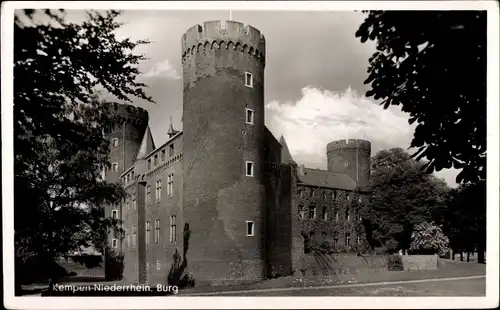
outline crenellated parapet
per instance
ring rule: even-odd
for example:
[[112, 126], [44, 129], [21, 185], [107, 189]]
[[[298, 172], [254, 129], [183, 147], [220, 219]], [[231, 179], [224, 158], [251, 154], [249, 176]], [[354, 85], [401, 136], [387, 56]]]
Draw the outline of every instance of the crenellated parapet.
[[360, 139], [341, 139], [343, 140], [338, 140], [331, 142], [327, 144], [327, 154], [335, 152], [355, 152], [356, 150], [361, 153], [366, 153], [369, 157], [371, 153], [371, 142], [366, 140]]
[[149, 115], [145, 109], [126, 104], [122, 104], [114, 102], [107, 102], [108, 108], [111, 118], [113, 118], [115, 122], [120, 123], [124, 123], [138, 125], [148, 125]]
[[231, 21], [210, 21], [202, 23], [204, 25], [196, 25], [187, 30], [182, 39], [182, 62], [184, 62], [193, 55], [204, 50], [223, 49], [231, 49], [252, 55], [256, 58], [265, 63], [265, 38], [256, 28], [239, 22]]

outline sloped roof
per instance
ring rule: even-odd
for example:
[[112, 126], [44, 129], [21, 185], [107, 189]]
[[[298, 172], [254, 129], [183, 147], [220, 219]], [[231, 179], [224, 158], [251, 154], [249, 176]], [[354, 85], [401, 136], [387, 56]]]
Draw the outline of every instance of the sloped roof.
[[356, 182], [350, 178], [347, 174], [341, 174], [323, 170], [315, 169], [304, 168], [304, 174], [302, 175], [298, 174], [298, 178], [301, 183], [305, 185], [315, 186], [322, 187], [339, 189], [352, 190], [356, 190]]
[[153, 139], [149, 126], [148, 126], [143, 137], [137, 156], [137, 160], [145, 157], [150, 153], [155, 150], [154, 140]]
[[286, 142], [284, 137], [282, 136], [281, 135], [279, 142], [282, 148], [281, 149], [281, 162], [283, 163], [292, 164], [296, 164], [296, 163], [293, 159], [289, 150]]

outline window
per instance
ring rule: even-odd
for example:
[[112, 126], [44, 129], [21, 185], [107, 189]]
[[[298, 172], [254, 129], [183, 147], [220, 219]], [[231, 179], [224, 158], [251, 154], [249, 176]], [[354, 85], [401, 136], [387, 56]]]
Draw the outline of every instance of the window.
[[137, 227], [138, 226], [134, 225], [132, 227], [132, 247], [135, 247], [136, 246], [137, 236]]
[[358, 234], [357, 236], [356, 243], [358, 244], [356, 244], [358, 248], [360, 245], [360, 237]]
[[157, 180], [156, 183], [156, 189], [155, 196], [157, 201], [158, 201], [162, 198], [161, 197], [162, 181], [161, 180]]
[[155, 221], [155, 243], [159, 244], [160, 234], [160, 221], [161, 220], [157, 219]]
[[127, 212], [130, 211], [130, 201], [127, 201], [126, 204], [126, 208], [125, 208]]
[[303, 218], [304, 220], [305, 214], [304, 206], [303, 205], [299, 205], [298, 209], [299, 215], [299, 216], [302, 220]]
[[167, 194], [169, 197], [173, 195], [173, 190], [174, 178], [174, 174], [172, 173], [168, 175]]
[[117, 219], [118, 217], [118, 210], [114, 209], [116, 210], [112, 210], [112, 217], [113, 219]]
[[339, 220], [339, 215], [337, 210], [335, 213], [335, 222], [338, 222]]
[[146, 187], [146, 205], [149, 205], [151, 202], [151, 185], [148, 184]]
[[129, 247], [131, 246], [130, 241], [130, 234], [127, 233], [126, 238], [126, 246]]
[[172, 243], [176, 241], [176, 216], [172, 215], [170, 218], [170, 242]]
[[247, 109], [249, 108], [245, 109], [246, 113], [246, 123], [249, 124], [254, 124], [254, 111], [251, 109]]
[[151, 169], [151, 159], [148, 159], [147, 164], [147, 169]]
[[338, 233], [335, 233], [334, 236], [334, 246], [337, 247], [338, 245]]
[[332, 197], [334, 201], [337, 197], [337, 195], [335, 191], [333, 191], [332, 196]]
[[246, 221], [246, 232], [247, 236], [254, 236], [254, 222], [252, 221]]
[[350, 233], [346, 233], [345, 239], [345, 243], [346, 247], [350, 247], [351, 246], [350, 241]]
[[112, 239], [112, 248], [117, 248], [118, 247], [117, 243], [117, 239]]
[[253, 177], [254, 175], [254, 163], [249, 161], [247, 161], [246, 164], [246, 176], [250, 176]]
[[118, 163], [116, 162], [115, 161], [112, 165], [112, 170], [115, 172], [119, 171], [118, 170]]
[[112, 138], [112, 145], [113, 147], [117, 147], [119, 145], [119, 141], [118, 138], [114, 138], [113, 140]]
[[358, 200], [359, 203], [362, 203], [362, 197], [360, 196]]
[[346, 221], [349, 222], [350, 220], [350, 211], [348, 208], [346, 211]]
[[156, 167], [158, 164], [158, 154], [154, 155], [154, 166]]
[[346, 194], [346, 200], [349, 201], [350, 199], [350, 198], [349, 194]]
[[362, 216], [360, 215], [358, 215], [358, 219], [361, 223], [362, 219]]
[[311, 206], [309, 210], [310, 215], [309, 213], [310, 220], [311, 219], [316, 219], [316, 208], [315, 206]]
[[327, 220], [327, 208], [325, 207], [323, 207], [322, 214], [322, 218], [323, 220]]
[[164, 148], [161, 152], [161, 161], [165, 161], [166, 157], [166, 152]]
[[171, 144], [169, 147], [169, 157], [173, 156], [174, 154], [174, 144]]
[[146, 221], [146, 244], [150, 244], [150, 237], [151, 225], [150, 221]]
[[160, 270], [161, 268], [161, 262], [158, 260], [157, 259], [156, 266], [157, 270]]
[[136, 206], [136, 201], [135, 196], [132, 201], [132, 211], [136, 211], [137, 205]]
[[253, 75], [251, 73], [247, 72], [245, 72], [245, 86], [252, 88], [253, 88]]

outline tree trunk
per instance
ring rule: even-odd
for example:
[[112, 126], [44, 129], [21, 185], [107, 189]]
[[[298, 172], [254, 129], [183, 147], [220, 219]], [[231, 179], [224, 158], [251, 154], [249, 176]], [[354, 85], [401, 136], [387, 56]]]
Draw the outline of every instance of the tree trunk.
[[478, 248], [477, 253], [477, 262], [483, 264], [485, 263], [485, 256], [484, 249], [482, 248]]
[[455, 260], [455, 252], [452, 248], [451, 253], [451, 259], [454, 260]]
[[463, 253], [461, 250], [460, 255], [460, 261], [464, 262], [463, 261], [463, 257], [464, 259], [463, 254]]
[[467, 262], [470, 262], [470, 252], [467, 252]]

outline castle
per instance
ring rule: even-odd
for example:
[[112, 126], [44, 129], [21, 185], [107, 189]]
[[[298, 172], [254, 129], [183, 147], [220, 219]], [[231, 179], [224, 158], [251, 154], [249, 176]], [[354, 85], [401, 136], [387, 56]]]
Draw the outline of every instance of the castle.
[[356, 139], [334, 141], [326, 145], [328, 170], [308, 169], [293, 160], [283, 137], [278, 141], [264, 125], [264, 95], [265, 39], [258, 29], [232, 21], [213, 21], [191, 27], [182, 37], [183, 93], [183, 131], [178, 131], [170, 124], [167, 142], [160, 146], [155, 145], [148, 124], [148, 113], [143, 109], [121, 104], [113, 104], [110, 111], [117, 120], [115, 128], [109, 134], [111, 168], [105, 174], [106, 181], [121, 181], [129, 196], [119, 205], [106, 207], [106, 216], [122, 219], [125, 233], [122, 239], [109, 233], [109, 246], [124, 255], [124, 279], [136, 283], [165, 284], [176, 254], [183, 260], [185, 272], [197, 282], [216, 284], [293, 274], [299, 270], [307, 242], [329, 242], [336, 249], [342, 251], [361, 247], [365, 239], [359, 224], [361, 220], [357, 211], [368, 193], [363, 189], [370, 176], [370, 142]]

